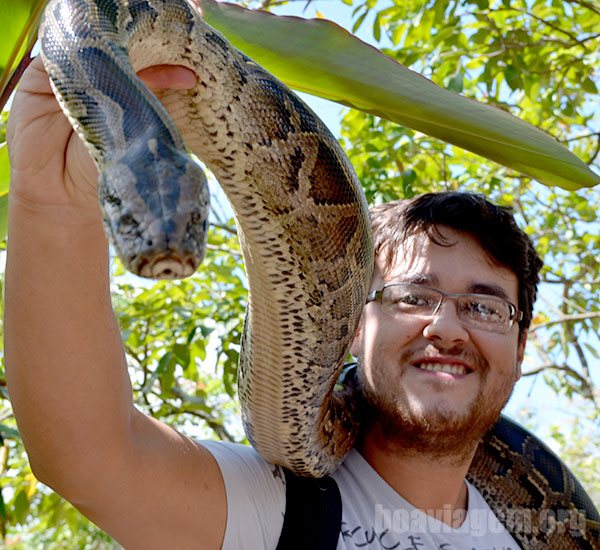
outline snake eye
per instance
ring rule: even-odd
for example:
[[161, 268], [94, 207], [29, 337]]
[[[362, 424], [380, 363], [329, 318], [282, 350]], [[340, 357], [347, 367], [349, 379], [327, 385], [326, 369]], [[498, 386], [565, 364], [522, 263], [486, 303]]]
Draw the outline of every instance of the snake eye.
[[129, 214], [124, 214], [121, 219], [121, 223], [125, 225], [131, 225], [135, 223], [134, 217]]
[[[198, 212], [192, 212], [191, 216], [190, 217], [190, 221], [193, 225], [197, 225], [203, 221], [203, 216]], [[206, 226], [206, 220], [204, 220], [203, 227], [205, 230]]]
[[119, 230], [122, 232], [127, 232], [134, 228], [138, 225], [136, 219], [129, 213], [124, 213], [119, 220]]
[[107, 203], [117, 207], [121, 206], [122, 201], [121, 200], [117, 195], [106, 193], [104, 196]]

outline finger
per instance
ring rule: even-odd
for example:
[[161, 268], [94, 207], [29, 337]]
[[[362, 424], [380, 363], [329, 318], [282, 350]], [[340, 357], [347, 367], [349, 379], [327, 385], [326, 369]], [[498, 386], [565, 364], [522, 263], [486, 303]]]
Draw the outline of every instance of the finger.
[[44, 67], [41, 56], [38, 56], [33, 59], [25, 71], [17, 89], [19, 91], [28, 92], [36, 94], [44, 94], [53, 95], [48, 76]]
[[200, 15], [201, 16], [203, 16], [202, 1], [203, 0], [192, 0], [192, 3]]
[[154, 91], [160, 91], [168, 89], [179, 89], [183, 90], [193, 88], [197, 82], [196, 74], [191, 70], [183, 66], [171, 65], [156, 65], [142, 70], [138, 72], [138, 76], [143, 80], [146, 85]]

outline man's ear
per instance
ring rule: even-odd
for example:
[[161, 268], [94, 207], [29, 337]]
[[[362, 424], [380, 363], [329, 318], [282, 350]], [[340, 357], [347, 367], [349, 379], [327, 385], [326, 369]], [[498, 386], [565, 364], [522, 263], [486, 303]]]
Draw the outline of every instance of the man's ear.
[[515, 373], [515, 381], [520, 379], [522, 375], [522, 371], [521, 366], [524, 358], [524, 354], [527, 340], [528, 332], [529, 331], [525, 330], [521, 333], [520, 333], [517, 351], [517, 363]]
[[359, 357], [361, 353], [362, 349], [362, 338], [363, 328], [364, 322], [363, 324], [364, 312], [360, 319], [354, 334], [350, 349], [350, 353], [355, 357]]

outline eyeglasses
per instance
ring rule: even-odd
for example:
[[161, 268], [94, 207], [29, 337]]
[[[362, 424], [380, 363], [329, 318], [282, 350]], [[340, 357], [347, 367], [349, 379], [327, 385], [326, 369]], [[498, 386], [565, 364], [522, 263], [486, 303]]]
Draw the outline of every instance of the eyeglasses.
[[445, 299], [451, 299], [455, 301], [457, 306], [457, 314], [464, 327], [504, 334], [508, 332], [516, 320], [520, 321], [523, 317], [523, 312], [517, 310], [515, 305], [497, 296], [480, 294], [455, 293], [451, 294], [416, 284], [402, 283], [385, 285], [381, 290], [370, 291], [366, 302], [379, 301], [382, 311], [394, 318], [401, 319], [408, 315], [428, 317], [437, 315]]

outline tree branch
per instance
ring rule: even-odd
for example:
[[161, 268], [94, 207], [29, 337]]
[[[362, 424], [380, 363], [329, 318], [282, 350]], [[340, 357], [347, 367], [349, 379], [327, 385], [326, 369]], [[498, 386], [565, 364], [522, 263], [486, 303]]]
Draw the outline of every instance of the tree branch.
[[585, 355], [581, 346], [577, 340], [573, 344], [583, 369], [584, 375], [588, 380], [591, 379], [588, 361]]
[[595, 151], [592, 153], [588, 162], [590, 165], [595, 161], [598, 156], [600, 152], [600, 135], [598, 135], [598, 139], [596, 140], [596, 144]]
[[230, 226], [229, 226], [225, 224], [217, 223], [213, 223], [212, 226], [213, 227], [220, 229], [234, 236], [237, 236], [237, 231]]
[[225, 254], [229, 254], [237, 258], [242, 258], [242, 254], [238, 252], [234, 251], [230, 249], [226, 249], [218, 246], [209, 244], [207, 242], [206, 248], [207, 250], [211, 250], [224, 253]]
[[570, 142], [593, 137], [600, 137], [600, 132], [593, 132], [588, 134], [577, 136], [571, 138], [565, 139], [558, 139], [556, 140], [562, 143], [568, 143]]
[[192, 395], [188, 394], [180, 387], [177, 386], [172, 388], [172, 393], [183, 402], [183, 407], [176, 407], [169, 403], [171, 410], [170, 415], [181, 414], [190, 414], [204, 420], [207, 424], [217, 435], [220, 439], [235, 442], [235, 438], [228, 431], [223, 424], [209, 413], [199, 410], [190, 410], [185, 407], [186, 403], [194, 404], [207, 407], [205, 399]]
[[560, 317], [534, 326], [528, 332], [533, 333], [543, 328], [548, 328], [546, 327], [562, 323], [566, 323], [572, 321], [578, 321], [596, 318], [600, 318], [600, 312], [589, 312], [580, 314], [566, 315]]
[[560, 371], [570, 376], [579, 382], [581, 390], [579, 393], [585, 397], [591, 400], [594, 405], [597, 409], [599, 408], [598, 404], [599, 398], [598, 392], [591, 381], [574, 369], [566, 364], [562, 365], [559, 365], [555, 363], [548, 363], [522, 373], [523, 378], [536, 375], [546, 370], [555, 370]]
[[600, 9], [599, 9], [592, 4], [584, 0], [567, 0], [568, 3], [572, 3], [577, 4], [594, 12], [600, 15]]
[[11, 76], [0, 96], [0, 111], [3, 109], [12, 93], [15, 89], [23, 74], [33, 59], [31, 55], [32, 46], [25, 54], [19, 63], [19, 64]]

